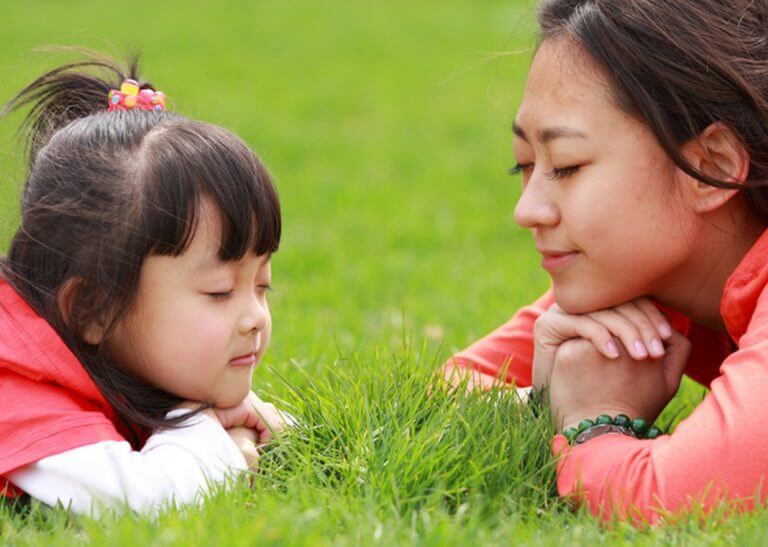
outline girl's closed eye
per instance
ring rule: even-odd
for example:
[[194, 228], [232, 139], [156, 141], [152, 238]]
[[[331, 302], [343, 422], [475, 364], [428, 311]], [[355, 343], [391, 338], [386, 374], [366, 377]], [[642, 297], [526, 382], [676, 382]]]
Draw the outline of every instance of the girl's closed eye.
[[256, 286], [257, 294], [263, 297], [266, 297], [267, 293], [272, 292], [275, 290], [273, 288], [270, 284], [266, 283], [262, 283], [264, 284], [259, 284]]
[[209, 296], [215, 300], [225, 300], [231, 297], [234, 291], [232, 290], [228, 290], [230, 291], [215, 292], [211, 292], [205, 293]]

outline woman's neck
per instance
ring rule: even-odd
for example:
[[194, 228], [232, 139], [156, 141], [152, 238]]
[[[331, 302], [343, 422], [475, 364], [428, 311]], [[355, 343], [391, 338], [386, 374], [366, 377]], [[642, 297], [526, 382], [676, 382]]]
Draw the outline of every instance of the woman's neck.
[[675, 272], [660, 284], [661, 289], [653, 296], [661, 303], [681, 312], [694, 322], [719, 331], [725, 331], [726, 327], [720, 312], [723, 290], [728, 279], [766, 228], [766, 221], [754, 214], [749, 208], [743, 207], [737, 212], [734, 207], [708, 219], [703, 226], [701, 235], [692, 246], [692, 251], [687, 261]]

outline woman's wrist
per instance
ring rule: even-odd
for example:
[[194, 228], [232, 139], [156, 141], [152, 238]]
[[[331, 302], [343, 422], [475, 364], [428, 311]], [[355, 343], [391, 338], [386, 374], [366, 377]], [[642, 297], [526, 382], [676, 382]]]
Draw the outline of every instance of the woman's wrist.
[[578, 429], [581, 422], [586, 419], [593, 420], [598, 416], [605, 415], [613, 416], [624, 415], [634, 418], [644, 415], [635, 409], [626, 407], [605, 407], [594, 410], [585, 409], [576, 411], [571, 413], [558, 423], [561, 425], [557, 429], [558, 433], [562, 433], [569, 429]]
[[632, 418], [625, 414], [620, 414], [613, 416], [606, 414], [601, 414], [593, 419], [587, 418], [583, 419], [576, 425], [564, 429], [562, 433], [568, 440], [570, 444], [576, 445], [584, 443], [594, 438], [607, 434], [619, 434], [639, 439], [654, 439], [663, 434], [662, 430], [646, 419], [639, 416]]

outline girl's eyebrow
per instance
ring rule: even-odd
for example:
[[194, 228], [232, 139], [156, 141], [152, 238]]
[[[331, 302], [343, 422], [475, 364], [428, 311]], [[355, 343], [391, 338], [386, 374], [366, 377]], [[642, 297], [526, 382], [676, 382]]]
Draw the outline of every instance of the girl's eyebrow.
[[223, 265], [223, 263], [218, 256], [214, 255], [215, 256], [208, 256], [204, 259], [199, 261], [195, 266], [195, 269], [201, 272], [210, 271], [215, 269]]
[[[235, 264], [237, 261], [227, 262], [223, 261], [216, 255], [210, 255], [195, 264], [195, 270], [202, 272], [211, 271], [229, 264]], [[259, 257], [259, 268], [263, 268], [266, 264], [270, 262], [271, 254], [264, 254]]]
[[[544, 144], [546, 144], [558, 138], [578, 138], [587, 139], [589, 138], [587, 134], [580, 130], [563, 126], [556, 126], [544, 129], [537, 132], [537, 139]], [[513, 133], [526, 142], [530, 142], [524, 130], [519, 126], [517, 122], [514, 122], [512, 126]]]

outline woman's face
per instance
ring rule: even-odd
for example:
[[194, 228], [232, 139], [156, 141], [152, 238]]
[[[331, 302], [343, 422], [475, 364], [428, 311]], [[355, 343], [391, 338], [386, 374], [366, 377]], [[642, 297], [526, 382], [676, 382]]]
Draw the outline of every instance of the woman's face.
[[542, 265], [551, 274], [555, 299], [560, 307], [571, 313], [583, 313], [617, 305], [642, 295], [653, 295], [680, 276], [679, 270], [690, 255], [699, 224], [692, 210], [684, 207], [675, 190], [676, 168], [664, 152], [649, 128], [619, 109], [613, 102], [609, 82], [586, 53], [565, 38], [544, 41], [534, 58], [514, 127], [515, 158], [522, 171], [523, 191], [515, 210], [516, 223], [532, 230], [537, 248], [543, 256]]

